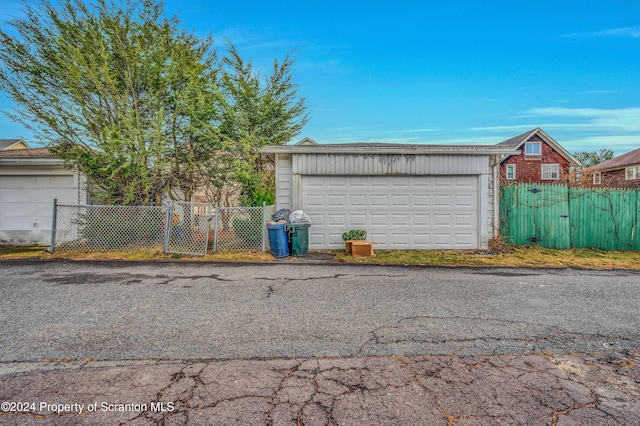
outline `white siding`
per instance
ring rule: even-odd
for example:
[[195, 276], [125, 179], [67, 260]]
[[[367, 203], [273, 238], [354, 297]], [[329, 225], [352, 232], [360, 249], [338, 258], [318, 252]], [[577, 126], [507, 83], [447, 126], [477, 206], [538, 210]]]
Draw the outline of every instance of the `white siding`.
[[[495, 186], [494, 168], [489, 163], [489, 155], [447, 154], [414, 154], [292, 153], [294, 154], [276, 154], [277, 208], [303, 209], [311, 216], [314, 223], [310, 231], [310, 248], [336, 248], [342, 246], [341, 233], [352, 228], [371, 228], [370, 239], [379, 243], [378, 248], [486, 248], [488, 240], [493, 237], [497, 218], [495, 214]], [[444, 179], [450, 185], [449, 192], [459, 199], [472, 196], [472, 204], [464, 207], [454, 202], [447, 207], [444, 203], [439, 208], [448, 209], [453, 218], [447, 223], [457, 223], [448, 231], [436, 234], [434, 229], [425, 229], [420, 214], [426, 208], [420, 205], [420, 186], [436, 178]], [[469, 234], [469, 229], [459, 227], [470, 216], [462, 211], [458, 221], [454, 216], [461, 210], [472, 208], [473, 233]], [[366, 196], [358, 195], [357, 177], [371, 182]], [[418, 186], [408, 192], [409, 199], [403, 199], [402, 188], [397, 186], [402, 181]], [[405, 219], [386, 210], [382, 213], [374, 213], [383, 209], [398, 210], [403, 207], [408, 215]], [[440, 214], [437, 222], [429, 226], [445, 226], [444, 215]], [[421, 226], [421, 232], [414, 233], [415, 228]], [[464, 188], [470, 182], [474, 182], [471, 187]], [[387, 182], [384, 186], [377, 185], [383, 181]], [[353, 213], [355, 208], [363, 211]], [[391, 184], [383, 179], [392, 179]], [[430, 220], [434, 220], [435, 216], [429, 216]]]
[[449, 175], [455, 174], [474, 175], [489, 173], [488, 156], [484, 155], [477, 156], [471, 155], [448, 155], [374, 154], [315, 154], [303, 153], [293, 155], [292, 168], [292, 174], [311, 175], [424, 175], [428, 174]]
[[291, 208], [292, 204], [292, 184], [291, 161], [291, 155], [287, 154], [276, 154], [276, 209]]

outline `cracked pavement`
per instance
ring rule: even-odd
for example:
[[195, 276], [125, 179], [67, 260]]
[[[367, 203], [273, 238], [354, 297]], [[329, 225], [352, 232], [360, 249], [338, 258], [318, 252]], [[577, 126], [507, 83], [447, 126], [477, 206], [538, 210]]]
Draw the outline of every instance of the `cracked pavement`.
[[[54, 423], [61, 425], [82, 424], [169, 425], [245, 424], [251, 425], [358, 425], [442, 424], [479, 425], [493, 424], [554, 425], [596, 424], [629, 425], [640, 422], [640, 351], [558, 355], [413, 356], [260, 360], [208, 360], [137, 362], [120, 364], [102, 362], [80, 363], [3, 376], [2, 399], [10, 401], [45, 401], [52, 404], [78, 403], [86, 407], [92, 404], [139, 404], [139, 409], [113, 412], [104, 410], [54, 413], [44, 410], [0, 414], [1, 425]], [[165, 410], [157, 409], [162, 402]]]
[[[3, 279], [0, 306], [0, 401], [15, 402], [13, 409], [0, 413], [0, 424], [258, 424], [262, 425], [439, 424], [543, 424], [556, 425], [593, 424], [640, 424], [640, 345], [638, 273], [624, 271], [511, 270], [353, 266], [349, 265], [230, 265], [190, 263], [2, 262]], [[55, 404], [74, 404], [82, 410], [51, 411]], [[37, 406], [16, 406], [18, 402], [34, 402]]]

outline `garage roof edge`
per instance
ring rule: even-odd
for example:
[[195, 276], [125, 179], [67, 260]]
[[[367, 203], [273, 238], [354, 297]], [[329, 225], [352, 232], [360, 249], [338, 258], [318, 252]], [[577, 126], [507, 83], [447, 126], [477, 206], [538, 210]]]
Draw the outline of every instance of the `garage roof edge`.
[[44, 166], [49, 165], [58, 165], [63, 166], [65, 165], [63, 160], [58, 158], [48, 158], [40, 157], [36, 158], [13, 157], [9, 158], [0, 158], [0, 165], [40, 165]]
[[332, 153], [341, 154], [451, 154], [482, 155], [517, 155], [519, 151], [510, 147], [504, 147], [493, 145], [433, 145], [415, 144], [411, 145], [403, 144], [366, 144], [329, 144], [307, 145], [290, 145], [284, 146], [280, 145], [266, 146], [261, 149], [262, 152], [268, 154], [286, 153], [290, 154], [305, 153], [328, 154]]

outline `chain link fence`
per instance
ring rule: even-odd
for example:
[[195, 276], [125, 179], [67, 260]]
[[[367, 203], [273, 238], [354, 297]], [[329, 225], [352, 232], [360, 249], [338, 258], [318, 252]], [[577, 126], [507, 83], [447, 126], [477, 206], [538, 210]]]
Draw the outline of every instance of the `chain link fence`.
[[271, 217], [275, 211], [275, 206], [251, 207], [241, 207], [221, 208], [216, 206], [214, 220], [214, 232], [213, 251], [236, 250], [259, 250], [266, 251], [269, 247], [266, 223]]
[[258, 250], [267, 251], [269, 247], [266, 222], [275, 211], [275, 206], [251, 207], [214, 207], [205, 203], [172, 202], [166, 205], [154, 207], [140, 206], [65, 205], [54, 202], [54, 216], [50, 251], [135, 250], [162, 250], [166, 253], [172, 253], [204, 256], [210, 247], [213, 251], [236, 250]]
[[103, 250], [158, 249], [163, 248], [165, 241], [165, 226], [167, 207], [127, 206], [81, 205], [62, 205], [58, 204], [55, 209], [54, 224], [52, 231], [52, 245], [51, 250], [80, 251]]
[[206, 255], [210, 233], [210, 228], [209, 223], [211, 219], [210, 212], [210, 205], [202, 203], [174, 202], [169, 205], [169, 215], [171, 218], [171, 223], [167, 237], [167, 244], [166, 252], [173, 253], [191, 255]]

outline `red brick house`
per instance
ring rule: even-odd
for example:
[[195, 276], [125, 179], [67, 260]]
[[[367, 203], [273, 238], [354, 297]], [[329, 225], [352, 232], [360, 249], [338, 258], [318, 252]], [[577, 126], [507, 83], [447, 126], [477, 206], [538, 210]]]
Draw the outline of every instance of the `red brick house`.
[[571, 167], [581, 167], [581, 163], [570, 154], [558, 143], [541, 129], [537, 128], [497, 144], [502, 146], [515, 148], [520, 150], [520, 154], [508, 156], [501, 161], [501, 182], [551, 183], [565, 181], [569, 178]]
[[585, 169], [583, 173], [589, 181], [588, 183], [595, 187], [639, 188], [640, 188], [640, 148], [619, 156], [612, 159]]

